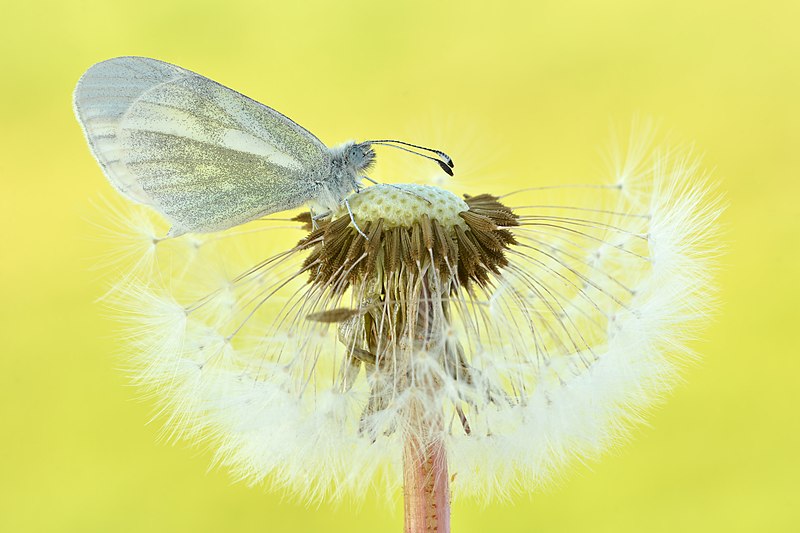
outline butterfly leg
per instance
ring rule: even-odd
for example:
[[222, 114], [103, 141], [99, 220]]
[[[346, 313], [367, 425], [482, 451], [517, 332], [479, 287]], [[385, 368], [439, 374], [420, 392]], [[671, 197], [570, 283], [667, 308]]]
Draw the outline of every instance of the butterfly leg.
[[[393, 184], [385, 184], [388, 186], [396, 189], [404, 193], [415, 197], [425, 202], [429, 205], [432, 205], [432, 202], [428, 199], [412, 191], [407, 190], [397, 186]], [[376, 185], [380, 183], [364, 175], [364, 179], [365, 179]]]
[[345, 197], [344, 202], [352, 223], [356, 230], [360, 234], [367, 240], [369, 240], [368, 236], [363, 232], [357, 224], [354, 218], [349, 202], [350, 201]]
[[318, 229], [318, 221], [329, 217], [332, 213], [331, 211], [327, 211], [323, 213], [317, 214], [314, 213], [313, 209], [309, 208], [311, 216], [312, 222], [312, 229]]

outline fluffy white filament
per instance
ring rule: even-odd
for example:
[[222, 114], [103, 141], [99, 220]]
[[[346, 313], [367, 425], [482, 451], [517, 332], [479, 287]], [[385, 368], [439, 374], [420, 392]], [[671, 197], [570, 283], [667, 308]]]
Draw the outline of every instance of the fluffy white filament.
[[[420, 395], [428, 410], [445, 415], [444, 435], [456, 495], [503, 496], [511, 491], [535, 489], [573, 459], [595, 456], [626, 435], [627, 429], [670, 388], [682, 361], [691, 356], [687, 344], [711, 308], [714, 244], [720, 207], [690, 156], [635, 151], [609, 183], [589, 187], [529, 189], [500, 198], [521, 217], [521, 225], [513, 230], [518, 242], [507, 254], [510, 263], [490, 289], [452, 295], [454, 315], [442, 333], [462, 345], [474, 377], [470, 384], [458, 381], [421, 353], [416, 373], [443, 384], [437, 396]], [[357, 298], [328, 300], [327, 292], [309, 290], [301, 267], [305, 254], [289, 251], [304, 234], [296, 223], [259, 221], [216, 235], [157, 241], [137, 209], [130, 242], [142, 245], [111, 297], [126, 325], [126, 346], [134, 380], [156, 399], [169, 436], [207, 443], [216, 451], [216, 460], [244, 480], [269, 482], [305, 498], [363, 494], [377, 483], [391, 493], [402, 480], [403, 408], [416, 394], [408, 389], [370, 418], [371, 432], [358, 430], [374, 376], [345, 376], [345, 348], [337, 340], [337, 328], [306, 321], [308, 313], [359, 305]], [[453, 406], [462, 405], [471, 431], [467, 435]], [[473, 192], [501, 195], [506, 191], [482, 190]]]

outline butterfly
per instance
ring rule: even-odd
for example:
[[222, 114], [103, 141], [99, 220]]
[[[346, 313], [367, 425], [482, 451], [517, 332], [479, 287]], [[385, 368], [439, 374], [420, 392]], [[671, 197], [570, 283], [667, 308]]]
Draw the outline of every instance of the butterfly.
[[360, 189], [364, 174], [375, 163], [374, 145], [394, 147], [435, 161], [448, 175], [453, 175], [453, 160], [441, 151], [391, 139], [346, 143], [330, 148], [310, 132], [277, 111], [201, 75], [174, 65], [146, 57], [118, 57], [95, 64], [81, 77], [74, 92], [74, 110], [92, 152], [111, 184], [122, 194], [135, 201], [152, 207], [171, 223], [169, 237], [192, 232], [216, 232], [271, 214], [308, 204], [323, 217], [345, 205], [350, 213], [348, 195]]

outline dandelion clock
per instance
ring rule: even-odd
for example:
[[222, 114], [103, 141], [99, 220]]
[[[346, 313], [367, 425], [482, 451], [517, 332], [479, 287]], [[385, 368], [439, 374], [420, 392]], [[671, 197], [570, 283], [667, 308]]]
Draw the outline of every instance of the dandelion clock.
[[125, 268], [109, 297], [127, 327], [125, 341], [134, 381], [157, 401], [171, 436], [212, 445], [217, 462], [249, 482], [265, 481], [305, 499], [336, 498], [379, 488], [391, 495], [404, 491], [406, 532], [450, 531], [450, 493], [486, 498], [535, 489], [575, 458], [592, 458], [626, 435], [627, 429], [670, 388], [713, 301], [712, 278], [719, 203], [692, 155], [649, 147], [647, 135], [633, 139], [606, 182], [552, 187], [530, 178], [530, 186], [519, 191], [488, 183], [461, 197], [439, 187], [408, 183], [362, 185], [379, 149], [393, 147], [434, 161], [450, 175], [456, 166], [444, 152], [397, 140], [351, 142], [331, 149], [285, 116], [188, 70], [145, 58], [117, 58], [92, 67], [77, 85], [74, 105], [92, 151], [112, 184], [132, 202], [112, 216], [117, 232], [115, 253], [126, 257]]

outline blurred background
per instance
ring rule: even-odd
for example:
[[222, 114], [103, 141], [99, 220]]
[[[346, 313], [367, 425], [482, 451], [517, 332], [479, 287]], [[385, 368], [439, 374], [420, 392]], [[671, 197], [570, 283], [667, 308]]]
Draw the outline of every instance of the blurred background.
[[[453, 532], [617, 532], [800, 531], [798, 376], [800, 361], [797, 338], [800, 261], [800, 3], [739, 1], [383, 2], [116, 2], [87, 0], [67, 2], [17, 2], [4, 5], [0, 29], [0, 184], [0, 337], [0, 531], [149, 531], [402, 531], [402, 501], [387, 503], [367, 494], [363, 502], [306, 507], [268, 489], [237, 484], [226, 472], [209, 468], [211, 454], [185, 444], [161, 443], [149, 400], [142, 400], [118, 369], [116, 324], [96, 302], [107, 283], [91, 266], [114, 245], [96, 239], [97, 200], [115, 195], [88, 150], [71, 108], [71, 92], [80, 75], [94, 62], [120, 55], [149, 55], [192, 69], [282, 111], [331, 145], [351, 138], [395, 137], [446, 149], [456, 160], [459, 187], [476, 193], [509, 191], [518, 186], [602, 180], [611, 125], [627, 127], [635, 116], [655, 117], [672, 140], [693, 143], [731, 204], [723, 219], [728, 247], [719, 276], [723, 306], [697, 348], [704, 359], [684, 372], [686, 380], [634, 435], [634, 439], [596, 462], [576, 466], [547, 491], [484, 505], [458, 499], [453, 506]], [[406, 159], [390, 152], [372, 175], [386, 182], [409, 180]]]

